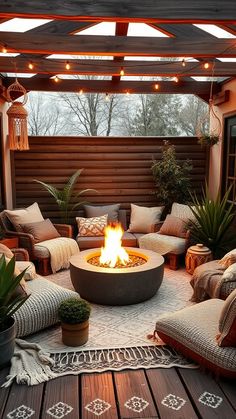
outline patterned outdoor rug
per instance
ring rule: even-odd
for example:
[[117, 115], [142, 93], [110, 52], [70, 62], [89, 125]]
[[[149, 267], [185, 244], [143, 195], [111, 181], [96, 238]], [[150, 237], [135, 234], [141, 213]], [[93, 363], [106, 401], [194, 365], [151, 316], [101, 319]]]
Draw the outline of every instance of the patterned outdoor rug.
[[[166, 268], [162, 285], [156, 295], [151, 299], [143, 303], [127, 306], [104, 306], [92, 304], [92, 311], [90, 321], [89, 341], [81, 347], [75, 348], [62, 345], [60, 326], [53, 327], [31, 336], [26, 340], [40, 345], [43, 350], [50, 353], [54, 363], [52, 370], [60, 374], [66, 373], [93, 372], [97, 371], [145, 368], [166, 367], [178, 366], [192, 368], [192, 364], [169, 347], [154, 345], [146, 336], [154, 331], [157, 317], [167, 312], [175, 311], [191, 304], [189, 300], [193, 291], [189, 284], [190, 276], [185, 270], [173, 271]], [[48, 276], [47, 279], [51, 280], [59, 285], [73, 289], [70, 279], [69, 271], [63, 271], [55, 275]]]

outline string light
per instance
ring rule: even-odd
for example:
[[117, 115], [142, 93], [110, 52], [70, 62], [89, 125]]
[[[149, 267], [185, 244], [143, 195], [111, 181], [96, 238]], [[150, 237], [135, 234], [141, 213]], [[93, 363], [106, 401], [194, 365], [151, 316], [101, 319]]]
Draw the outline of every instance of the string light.
[[107, 101], [107, 103], [110, 99], [110, 97], [108, 93], [106, 93], [105, 96], [105, 101]]
[[126, 94], [128, 97], [130, 94], [130, 93], [127, 89]]
[[184, 58], [182, 60], [182, 67], [185, 67], [186, 66], [186, 62]]
[[154, 89], [157, 90], [159, 89], [159, 84], [157, 83], [154, 84]]
[[59, 82], [59, 79], [57, 75], [55, 76], [54, 76], [53, 80], [55, 81], [53, 82], [57, 82], [55, 83]]
[[83, 89], [80, 89], [79, 92], [80, 95], [84, 94], [83, 93]]
[[69, 61], [66, 61], [66, 65], [65, 66], [66, 70], [70, 70], [71, 67]]
[[204, 69], [209, 69], [210, 65], [208, 62], [205, 62], [204, 65]]
[[7, 53], [7, 49], [6, 45], [3, 45], [2, 49], [2, 53], [5, 53], [3, 54]]
[[29, 64], [28, 63], [28, 68], [31, 70], [33, 70], [34, 66], [31, 60]]
[[174, 82], [177, 83], [179, 82], [179, 79], [176, 75], [173, 79]]
[[124, 69], [125, 68], [121, 67], [120, 72], [120, 76], [124, 76], [125, 72], [124, 73]]

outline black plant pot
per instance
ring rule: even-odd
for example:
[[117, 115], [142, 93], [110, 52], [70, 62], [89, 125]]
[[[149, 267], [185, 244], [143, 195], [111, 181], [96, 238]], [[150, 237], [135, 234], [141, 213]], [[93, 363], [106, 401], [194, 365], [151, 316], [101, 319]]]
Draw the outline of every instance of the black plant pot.
[[14, 352], [15, 340], [15, 321], [13, 317], [12, 317], [7, 320], [6, 328], [2, 331], [0, 331], [0, 368], [2, 368], [7, 365], [12, 357]]

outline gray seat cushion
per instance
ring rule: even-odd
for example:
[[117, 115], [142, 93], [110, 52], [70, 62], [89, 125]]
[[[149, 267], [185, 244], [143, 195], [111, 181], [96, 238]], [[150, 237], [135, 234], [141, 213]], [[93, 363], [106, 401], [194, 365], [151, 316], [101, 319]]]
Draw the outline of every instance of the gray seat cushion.
[[[95, 237], [83, 236], [77, 235], [76, 240], [79, 246], [80, 250], [82, 250], [94, 248], [99, 248], [104, 245], [104, 236], [93, 236]], [[132, 247], [136, 247], [137, 245], [137, 240], [135, 236], [132, 233], [124, 232], [122, 239], [122, 244], [123, 246]]]
[[58, 318], [57, 311], [60, 303], [65, 299], [71, 297], [78, 296], [78, 294], [74, 291], [63, 288], [39, 276], [32, 281], [27, 282], [27, 291], [31, 294], [27, 301], [26, 301], [14, 315], [16, 323], [16, 337], [22, 337], [33, 333], [50, 326], [58, 322]]
[[224, 302], [219, 299], [211, 299], [183, 309], [176, 312], [164, 315], [157, 319], [156, 327], [156, 331], [163, 341], [181, 352], [186, 356], [194, 360], [217, 373], [227, 377], [236, 378], [236, 350], [232, 347], [219, 347], [216, 341], [216, 337], [219, 332], [219, 321]]

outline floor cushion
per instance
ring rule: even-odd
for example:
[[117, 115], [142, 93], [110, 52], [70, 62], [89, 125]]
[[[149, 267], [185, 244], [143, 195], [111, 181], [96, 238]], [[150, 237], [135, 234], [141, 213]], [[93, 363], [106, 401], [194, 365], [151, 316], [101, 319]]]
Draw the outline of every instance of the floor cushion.
[[176, 312], [164, 315], [158, 318], [156, 325], [156, 330], [160, 338], [166, 343], [182, 353], [187, 357], [193, 360], [216, 373], [216, 374], [231, 378], [236, 378], [236, 350], [232, 347], [223, 348], [217, 344], [216, 337], [219, 332], [219, 321], [222, 309], [224, 305], [224, 301], [217, 299], [211, 299], [180, 310]]
[[27, 268], [27, 270], [24, 275], [24, 279], [27, 281], [36, 278], [37, 275], [34, 263], [33, 263], [29, 261], [16, 261], [16, 266], [19, 270], [21, 272], [25, 269]]
[[74, 291], [63, 288], [47, 280], [42, 277], [38, 276], [35, 280], [27, 282], [27, 290], [31, 295], [27, 300], [14, 315], [16, 326], [16, 336], [21, 337], [26, 336], [52, 325], [58, 322], [58, 317], [57, 312], [59, 304], [65, 299], [71, 297], [78, 296], [78, 294]]

